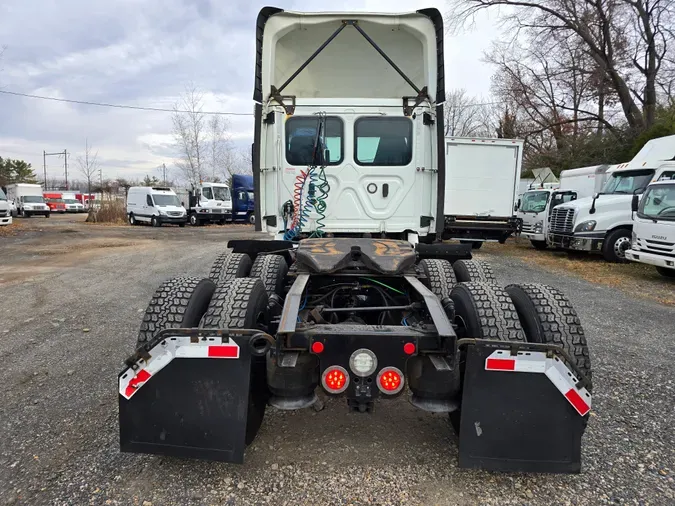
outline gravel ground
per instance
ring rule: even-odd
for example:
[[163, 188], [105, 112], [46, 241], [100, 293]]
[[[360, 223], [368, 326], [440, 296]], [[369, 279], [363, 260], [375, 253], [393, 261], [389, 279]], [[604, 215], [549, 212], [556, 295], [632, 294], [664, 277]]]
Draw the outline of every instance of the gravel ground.
[[[588, 336], [593, 364], [594, 408], [583, 442], [583, 467], [581, 475], [524, 475], [458, 470], [457, 441], [445, 417], [417, 411], [404, 399], [379, 403], [373, 415], [348, 414], [344, 400], [328, 400], [323, 411], [278, 412], [270, 408], [257, 439], [247, 451], [244, 466], [118, 453], [116, 377], [122, 360], [132, 351], [142, 313], [153, 291], [166, 278], [180, 274], [204, 276], [227, 239], [251, 233], [249, 228], [153, 229], [146, 227], [96, 227], [70, 222], [73, 232], [59, 234], [59, 226], [4, 239], [0, 246], [0, 296], [1, 382], [5, 386], [0, 404], [0, 504], [135, 504], [145, 506], [171, 504], [281, 505], [320, 504], [424, 504], [447, 505], [501, 504], [675, 504], [675, 475], [675, 310], [575, 278], [550, 274], [514, 258], [482, 255], [491, 262], [501, 283], [532, 281], [554, 284], [566, 292], [578, 310]], [[47, 244], [54, 254], [28, 255], [28, 250]], [[110, 237], [124, 246], [110, 247]]]

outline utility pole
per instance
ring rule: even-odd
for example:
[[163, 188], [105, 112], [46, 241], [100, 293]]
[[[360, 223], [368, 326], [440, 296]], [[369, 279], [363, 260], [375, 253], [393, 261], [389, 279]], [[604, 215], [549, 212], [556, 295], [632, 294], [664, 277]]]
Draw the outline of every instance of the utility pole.
[[67, 150], [64, 149], [64, 162], [65, 178], [65, 182], [66, 190], [68, 190], [68, 174], [67, 155]]
[[67, 150], [63, 149], [65, 150], [62, 152], [47, 153], [47, 152], [43, 150], [44, 179], [45, 189], [47, 189], [47, 180], [46, 159], [47, 156], [64, 156], [65, 181], [66, 189], [68, 189], [67, 170]]
[[167, 184], [166, 175], [166, 166], [164, 162], [163, 164], [163, 186], [165, 186], [165, 188]]

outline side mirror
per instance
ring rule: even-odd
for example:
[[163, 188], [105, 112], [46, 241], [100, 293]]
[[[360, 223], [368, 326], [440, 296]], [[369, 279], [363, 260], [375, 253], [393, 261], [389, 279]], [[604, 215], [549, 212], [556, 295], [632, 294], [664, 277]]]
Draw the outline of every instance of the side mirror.
[[184, 202], [181, 202], [181, 206], [184, 207], [185, 207], [185, 206]]
[[632, 199], [631, 206], [632, 212], [637, 212], [638, 210], [639, 201], [639, 197], [638, 195], [634, 195]]
[[326, 149], [324, 151], [324, 157], [322, 165], [328, 165], [328, 164], [330, 161], [330, 150]]
[[517, 211], [520, 207], [521, 203], [521, 199], [518, 199], [518, 200], [514, 206], [514, 211]]

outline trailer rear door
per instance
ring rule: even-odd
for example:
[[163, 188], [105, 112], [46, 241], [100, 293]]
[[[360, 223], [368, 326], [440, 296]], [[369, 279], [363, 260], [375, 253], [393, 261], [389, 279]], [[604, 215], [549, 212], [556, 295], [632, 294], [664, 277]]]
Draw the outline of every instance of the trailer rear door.
[[445, 164], [446, 168], [444, 210], [445, 216], [480, 217], [496, 217], [505, 218], [514, 215], [514, 203], [517, 192], [522, 156], [522, 140], [490, 139], [468, 139], [446, 138]]

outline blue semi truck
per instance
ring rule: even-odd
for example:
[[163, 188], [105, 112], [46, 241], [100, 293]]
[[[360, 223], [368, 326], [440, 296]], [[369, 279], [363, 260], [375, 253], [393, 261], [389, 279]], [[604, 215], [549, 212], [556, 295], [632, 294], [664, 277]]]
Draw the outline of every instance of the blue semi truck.
[[245, 222], [255, 224], [254, 210], [255, 206], [253, 175], [244, 175], [234, 174], [232, 177], [232, 220], [236, 222]]

